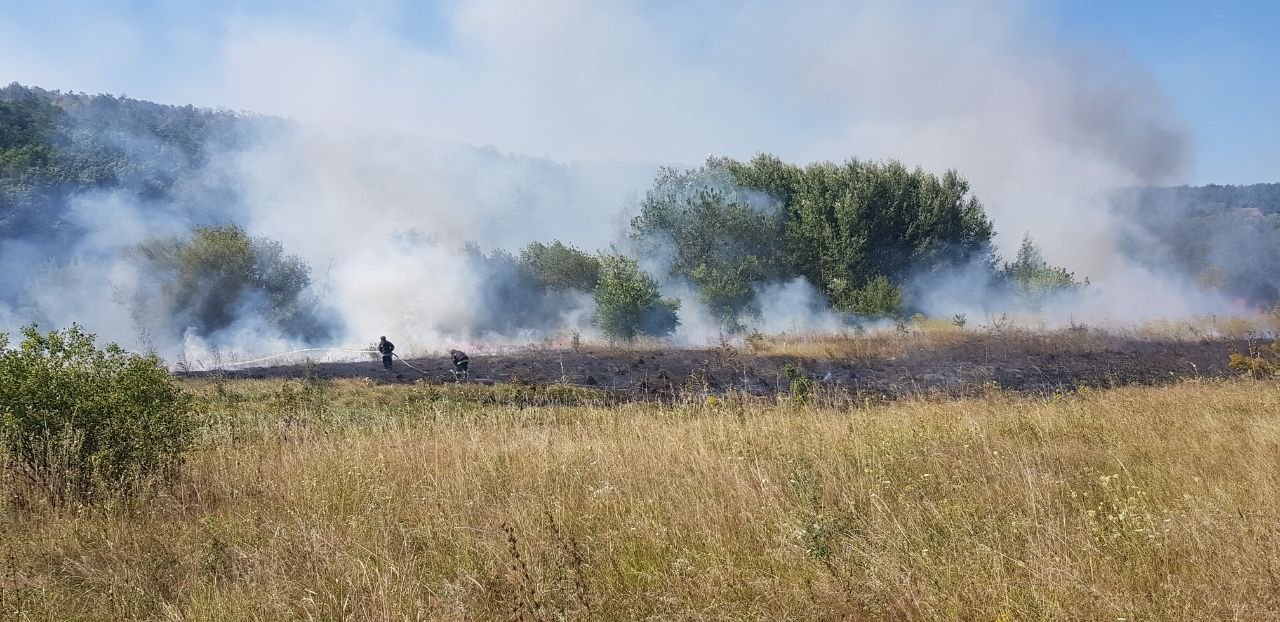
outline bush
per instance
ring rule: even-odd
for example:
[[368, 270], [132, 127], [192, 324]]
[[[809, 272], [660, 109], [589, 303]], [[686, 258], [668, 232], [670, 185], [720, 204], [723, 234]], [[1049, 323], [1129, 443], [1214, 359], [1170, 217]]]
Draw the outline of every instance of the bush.
[[788, 380], [791, 397], [793, 401], [798, 404], [808, 404], [812, 395], [814, 384], [812, 380], [806, 376], [797, 368], [791, 364], [784, 365], [784, 373]]
[[595, 322], [608, 338], [631, 340], [640, 335], [662, 336], [670, 334], [679, 324], [678, 318], [679, 300], [660, 298], [656, 282], [651, 276], [641, 271], [634, 259], [620, 255], [603, 255], [601, 259], [600, 279], [595, 292], [597, 311]]
[[192, 401], [155, 357], [128, 353], [113, 343], [101, 350], [95, 347], [95, 337], [77, 326], [43, 335], [32, 325], [23, 329], [24, 340], [17, 348], [9, 348], [8, 336], [0, 332], [0, 433], [11, 477], [18, 483], [58, 504], [71, 499], [88, 500], [102, 491], [130, 495], [142, 481], [172, 476], [193, 440], [197, 424]]
[[901, 310], [903, 302], [900, 290], [884, 276], [878, 276], [870, 281], [860, 289], [854, 291], [849, 303], [838, 305], [842, 310], [851, 311], [860, 315], [876, 317], [895, 315]]
[[1229, 355], [1229, 368], [1253, 378], [1258, 379], [1274, 377], [1280, 374], [1280, 342], [1273, 341], [1267, 344], [1260, 344], [1255, 336], [1250, 335], [1248, 342], [1248, 348], [1246, 353], [1234, 352]]

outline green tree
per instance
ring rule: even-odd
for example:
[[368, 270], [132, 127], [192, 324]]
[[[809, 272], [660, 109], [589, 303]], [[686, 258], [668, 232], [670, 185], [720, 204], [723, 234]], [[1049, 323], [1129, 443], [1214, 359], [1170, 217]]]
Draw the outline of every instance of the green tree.
[[777, 201], [762, 193], [735, 185], [728, 160], [711, 159], [700, 169], [682, 171], [662, 169], [641, 205], [641, 212], [632, 222], [632, 238], [645, 254], [652, 256], [671, 255], [669, 269], [671, 276], [687, 279], [698, 287], [702, 301], [726, 328], [738, 329], [740, 316], [758, 313], [754, 287], [760, 283], [781, 278], [785, 273], [782, 254], [783, 214]]
[[8, 101], [0, 99], [0, 174], [17, 177], [26, 177], [44, 170], [57, 155], [51, 143], [55, 129], [55, 122], [60, 116], [61, 110], [31, 94]]
[[[196, 227], [189, 238], [154, 238], [138, 244], [132, 251], [158, 279], [161, 312], [165, 318], [174, 318], [184, 326], [193, 326], [205, 336], [229, 326], [248, 309], [260, 314], [269, 322], [288, 333], [305, 338], [326, 337], [326, 326], [317, 318], [317, 302], [303, 295], [310, 282], [310, 268], [298, 257], [286, 254], [278, 240], [251, 237], [237, 225]], [[138, 301], [141, 306], [153, 305], [156, 301], [148, 298]]]
[[[921, 272], [931, 272], [957, 267], [989, 254], [989, 241], [994, 231], [978, 199], [968, 195], [970, 185], [952, 170], [940, 178], [917, 169], [911, 172], [898, 162], [876, 163], [851, 160], [843, 164], [817, 163], [791, 173], [800, 177], [789, 186], [794, 188], [787, 208], [786, 255], [789, 266], [827, 294], [837, 309], [857, 312], [857, 294], [879, 277], [899, 282]], [[883, 285], [875, 285], [874, 291], [885, 292]]]
[[593, 291], [598, 283], [600, 270], [600, 260], [573, 247], [556, 240], [549, 245], [538, 242], [531, 243], [522, 251], [519, 260], [521, 267], [546, 289], [554, 291]]
[[993, 267], [994, 258], [989, 245], [994, 230], [977, 198], [971, 195], [969, 183], [952, 170], [938, 176], [891, 161], [882, 163], [851, 160], [841, 164], [823, 162], [801, 167], [784, 163], [775, 156], [762, 154], [747, 162], [711, 158], [702, 168], [690, 171], [663, 170], [658, 176], [631, 228], [638, 247], [649, 256], [672, 254], [671, 273], [698, 286], [702, 300], [726, 326], [733, 326], [740, 315], [755, 311], [755, 290], [760, 283], [802, 276], [820, 290], [837, 310], [854, 313], [894, 313], [904, 304], [896, 285], [923, 273], [934, 273], [964, 266], [978, 259]]
[[605, 255], [600, 257], [600, 277], [594, 295], [597, 308], [595, 323], [607, 337], [618, 339], [631, 340], [640, 335], [663, 336], [672, 333], [679, 324], [678, 318], [679, 300], [662, 299], [653, 277], [641, 271], [636, 260], [622, 255]]
[[1076, 281], [1073, 273], [1059, 267], [1049, 265], [1043, 258], [1041, 252], [1029, 234], [1025, 233], [1014, 262], [1004, 264], [1001, 272], [1013, 290], [1016, 297], [1027, 304], [1037, 307], [1050, 297], [1056, 294], [1073, 291], [1087, 284], [1087, 278], [1084, 283]]
[[10, 348], [7, 335], [0, 333], [0, 434], [15, 481], [45, 495], [55, 503], [92, 497], [103, 485], [109, 491], [129, 495], [141, 481], [173, 474], [193, 441], [198, 422], [192, 401], [155, 357], [129, 354], [113, 343], [98, 350], [94, 336], [76, 326], [42, 335], [33, 324], [23, 329], [24, 340], [17, 348]]
[[549, 322], [559, 318], [556, 298], [520, 260], [505, 250], [497, 249], [491, 251], [486, 255], [475, 242], [470, 242], [463, 248], [463, 253], [478, 283], [479, 304], [475, 305], [471, 318], [473, 329], [505, 333], [533, 328], [546, 328]]

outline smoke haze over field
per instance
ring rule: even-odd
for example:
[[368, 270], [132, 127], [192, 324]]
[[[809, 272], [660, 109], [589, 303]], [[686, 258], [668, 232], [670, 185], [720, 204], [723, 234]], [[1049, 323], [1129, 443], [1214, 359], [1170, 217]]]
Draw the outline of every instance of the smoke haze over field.
[[[183, 46], [169, 83], [149, 85], [143, 95], [176, 104], [220, 105], [291, 118], [290, 124], [268, 124], [244, 146], [218, 151], [201, 171], [232, 186], [234, 201], [204, 202], [197, 216], [177, 214], [121, 193], [77, 197], [74, 212], [90, 233], [57, 258], [58, 268], [39, 269], [45, 256], [9, 239], [0, 253], [6, 272], [29, 274], [0, 288], [40, 292], [19, 304], [0, 296], [0, 330], [34, 319], [59, 326], [74, 321], [130, 344], [137, 328], [126, 302], [140, 277], [118, 253], [149, 235], [185, 230], [192, 224], [239, 223], [253, 235], [277, 239], [313, 267], [314, 290], [331, 304], [345, 330], [338, 341], [362, 345], [383, 334], [432, 347], [487, 338], [482, 306], [495, 304], [477, 265], [458, 251], [466, 241], [513, 252], [531, 241], [558, 239], [592, 252], [626, 244], [627, 223], [659, 164], [696, 165], [709, 154], [746, 158], [763, 150], [793, 161], [893, 158], [937, 172], [954, 167], [969, 179], [1000, 234], [997, 243], [1007, 255], [1027, 231], [1043, 246], [1047, 259], [1091, 278], [1094, 286], [1069, 315], [1136, 317], [1220, 309], [1225, 302], [1202, 296], [1186, 278], [1148, 272], [1120, 248], [1123, 221], [1109, 205], [1118, 188], [1182, 181], [1190, 155], [1187, 134], [1152, 76], [1133, 60], [1060, 42], [1016, 1], [744, 3], [710, 13], [683, 8], [680, 3], [462, 0], [440, 10], [432, 45], [405, 34], [411, 6], [385, 2], [369, 12], [331, 9], [303, 18], [285, 11], [238, 11], [220, 16]], [[123, 68], [142, 51], [116, 48], [114, 32], [137, 28], [116, 20], [80, 52], [113, 49], [124, 61], [101, 60], [91, 77], [38, 59], [18, 36], [0, 44], [0, 75], [51, 88], [125, 90], [136, 77]], [[833, 319], [813, 310], [814, 288], [802, 281], [769, 285], [760, 327], [830, 329]], [[222, 336], [226, 344], [257, 353], [294, 345], [249, 317]], [[929, 284], [924, 307], [939, 314], [980, 309], [969, 300], [974, 283]], [[693, 300], [685, 300], [683, 339], [696, 341], [709, 333]], [[561, 327], [586, 329], [589, 300], [579, 299], [559, 310]], [[165, 353], [193, 345], [190, 335], [150, 335]]]
[[[935, 171], [956, 167], [969, 177], [1005, 236], [1002, 245], [1010, 251], [1024, 230], [1040, 238], [1051, 259], [1092, 274], [1111, 264], [1110, 241], [1096, 233], [1115, 228], [1105, 208], [1106, 194], [1115, 187], [1177, 181], [1187, 161], [1186, 138], [1151, 77], [1129, 60], [1055, 45], [1016, 1], [810, 3], [801, 8], [747, 2], [717, 14], [715, 20], [684, 21], [677, 7], [652, 8], [640, 3], [600, 3], [570, 0], [535, 4], [476, 0], [460, 3], [448, 17], [449, 50], [420, 49], [372, 19], [341, 27], [242, 18], [231, 22], [215, 62], [216, 87], [196, 101], [235, 101], [240, 107], [326, 123], [375, 124], [396, 130], [562, 160], [637, 160], [694, 165], [709, 153], [743, 158], [763, 150], [794, 161], [857, 157], [897, 159]], [[322, 66], [321, 72], [298, 72], [300, 66]]]
[[[376, 132], [336, 131], [304, 126], [239, 157], [250, 213], [247, 225], [251, 231], [277, 239], [310, 262], [353, 336], [394, 333], [407, 342], [438, 343], [445, 339], [477, 339], [497, 324], [486, 319], [515, 301], [495, 300], [486, 294], [494, 279], [480, 264], [460, 251], [465, 243], [516, 252], [531, 241], [558, 239], [592, 251], [604, 249], [624, 231], [623, 211], [653, 177], [653, 165], [594, 163], [561, 164], [547, 160], [502, 155], [496, 151]], [[582, 315], [567, 307], [557, 314], [571, 319]]]

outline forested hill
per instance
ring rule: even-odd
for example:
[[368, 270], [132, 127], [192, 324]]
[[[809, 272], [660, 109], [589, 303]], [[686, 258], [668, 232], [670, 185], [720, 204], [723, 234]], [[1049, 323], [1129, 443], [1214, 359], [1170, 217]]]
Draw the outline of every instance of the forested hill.
[[1189, 186], [1144, 188], [1136, 192], [1137, 198], [1146, 209], [1162, 210], [1199, 215], [1206, 215], [1227, 210], [1245, 210], [1255, 215], [1280, 214], [1280, 183], [1258, 183], [1247, 185], [1222, 185], [1212, 184], [1195, 187]]
[[1280, 303], [1280, 183], [1261, 183], [1249, 185], [1210, 185], [1135, 189], [1120, 194], [1114, 203], [1117, 213], [1124, 218], [1126, 247], [1132, 257], [1154, 270], [1173, 271], [1189, 276], [1202, 288], [1220, 291], [1254, 307], [1269, 308]]
[[[214, 154], [242, 148], [261, 131], [285, 122], [267, 117], [186, 106], [165, 105], [123, 97], [52, 91], [15, 84], [0, 88], [0, 238], [56, 233], [63, 227], [68, 197], [93, 190], [124, 190], [138, 199], [186, 211], [196, 222], [209, 201], [215, 201], [220, 214], [234, 201], [235, 188], [227, 179], [206, 167]], [[1280, 215], [1280, 182], [1237, 186], [1212, 184], [1198, 187], [1145, 188], [1128, 193], [1121, 201], [1144, 219], [1163, 216], [1172, 219], [1205, 217], [1241, 209], [1244, 216]]]
[[263, 117], [184, 106], [170, 106], [116, 96], [65, 93], [14, 84], [0, 89], [0, 238], [58, 237], [69, 233], [66, 218], [70, 198], [94, 190], [125, 191], [136, 201], [197, 214], [217, 202], [221, 211], [235, 192], [228, 179], [209, 172], [207, 165], [215, 153], [242, 147], [251, 135], [249, 128], [259, 129], [279, 122]]

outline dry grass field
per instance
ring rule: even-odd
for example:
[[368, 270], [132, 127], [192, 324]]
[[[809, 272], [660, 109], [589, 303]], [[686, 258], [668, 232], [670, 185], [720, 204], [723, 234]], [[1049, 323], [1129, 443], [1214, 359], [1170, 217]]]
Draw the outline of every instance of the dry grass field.
[[521, 396], [529, 388], [405, 385], [313, 380], [188, 380], [207, 404], [209, 425], [184, 477], [136, 501], [57, 509], [9, 496], [0, 513], [0, 618], [16, 620], [579, 620], [1261, 620], [1280, 619], [1280, 390], [1274, 381], [1218, 380], [1031, 397], [1000, 392], [958, 400], [909, 399], [881, 405], [798, 403], [787, 398], [692, 397], [674, 404], [608, 403], [607, 394], [567, 387]]

